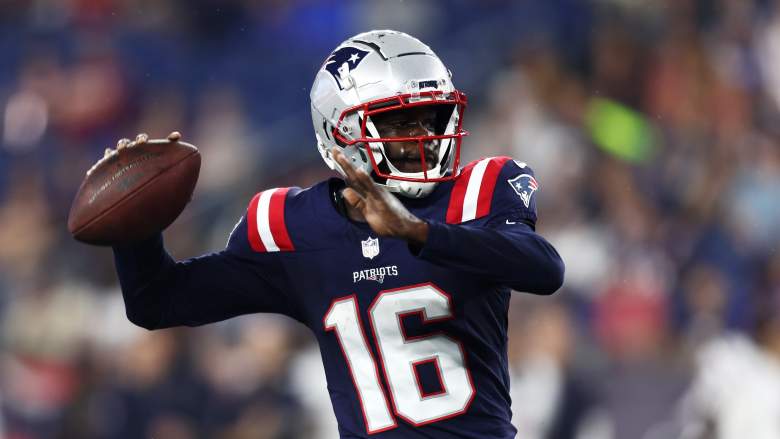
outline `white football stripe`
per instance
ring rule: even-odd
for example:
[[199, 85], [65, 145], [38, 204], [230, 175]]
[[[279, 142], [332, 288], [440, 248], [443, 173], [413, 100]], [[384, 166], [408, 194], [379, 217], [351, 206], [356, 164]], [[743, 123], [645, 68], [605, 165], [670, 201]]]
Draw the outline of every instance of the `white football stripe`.
[[468, 183], [464, 199], [461, 222], [465, 222], [475, 219], [476, 217], [479, 193], [483, 178], [490, 159], [486, 158], [478, 162], [474, 167], [471, 173]]
[[267, 252], [275, 252], [280, 250], [273, 237], [270, 227], [270, 213], [269, 209], [271, 196], [275, 193], [277, 189], [270, 189], [263, 192], [258, 200], [257, 213], [257, 226], [260, 238]]

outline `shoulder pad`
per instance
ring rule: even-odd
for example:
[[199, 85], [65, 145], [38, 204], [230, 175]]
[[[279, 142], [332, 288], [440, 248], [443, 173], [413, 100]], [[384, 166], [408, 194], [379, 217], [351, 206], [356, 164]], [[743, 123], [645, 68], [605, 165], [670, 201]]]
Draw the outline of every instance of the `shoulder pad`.
[[285, 207], [288, 193], [292, 188], [275, 188], [266, 190], [255, 195], [252, 199], [247, 210], [247, 227], [248, 239], [252, 249], [257, 252], [295, 251], [294, 247], [289, 235], [285, 218]]
[[513, 160], [505, 164], [499, 175], [497, 186], [502, 189], [495, 191], [493, 213], [497, 215], [508, 215], [514, 220], [524, 220], [534, 227], [537, 220], [536, 198], [534, 194], [539, 188], [534, 172], [529, 166], [522, 162]]
[[484, 158], [469, 164], [461, 171], [452, 188], [446, 215], [446, 224], [456, 224], [476, 219], [487, 215], [490, 211], [494, 192], [499, 174], [505, 163], [512, 160], [510, 157], [501, 156]]

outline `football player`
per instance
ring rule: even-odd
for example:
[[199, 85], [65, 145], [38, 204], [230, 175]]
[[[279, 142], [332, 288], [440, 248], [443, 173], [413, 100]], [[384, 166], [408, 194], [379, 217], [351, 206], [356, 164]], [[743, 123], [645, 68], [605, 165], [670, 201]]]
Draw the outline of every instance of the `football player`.
[[[510, 290], [547, 295], [562, 285], [564, 266], [555, 248], [535, 232], [537, 183], [529, 166], [506, 157], [488, 157], [460, 167], [460, 154], [466, 97], [452, 85], [450, 72], [428, 46], [405, 33], [373, 30], [347, 39], [330, 54], [317, 74], [311, 92], [311, 111], [318, 149], [327, 165], [341, 175], [302, 190], [296, 187], [265, 189], [253, 198], [222, 251], [176, 263], [164, 248], [161, 233], [146, 241], [113, 250], [129, 320], [147, 329], [201, 325], [248, 313], [280, 313], [300, 321], [314, 333], [319, 345], [341, 438], [512, 438], [506, 339]], [[121, 140], [119, 147], [132, 146], [132, 142]]]

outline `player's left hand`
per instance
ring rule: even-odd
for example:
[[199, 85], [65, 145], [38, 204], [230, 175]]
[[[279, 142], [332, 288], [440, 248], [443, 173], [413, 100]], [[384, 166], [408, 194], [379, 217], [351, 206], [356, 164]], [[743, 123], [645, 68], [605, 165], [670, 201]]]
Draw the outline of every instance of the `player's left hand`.
[[375, 233], [381, 236], [394, 237], [404, 239], [416, 245], [424, 245], [428, 234], [428, 224], [418, 218], [409, 212], [394, 195], [384, 188], [375, 184], [369, 175], [361, 170], [355, 169], [339, 149], [335, 149], [333, 154], [334, 158], [344, 171], [348, 187], [342, 193], [345, 200], [350, 206], [360, 212]]

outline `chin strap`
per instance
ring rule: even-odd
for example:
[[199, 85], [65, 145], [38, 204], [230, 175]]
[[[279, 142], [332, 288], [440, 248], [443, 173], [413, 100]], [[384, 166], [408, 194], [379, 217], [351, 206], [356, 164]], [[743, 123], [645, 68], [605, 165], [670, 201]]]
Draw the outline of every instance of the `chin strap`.
[[397, 181], [397, 183], [392, 185], [384, 185], [389, 191], [409, 198], [422, 198], [430, 194], [435, 188], [438, 183], [436, 182], [415, 182]]

